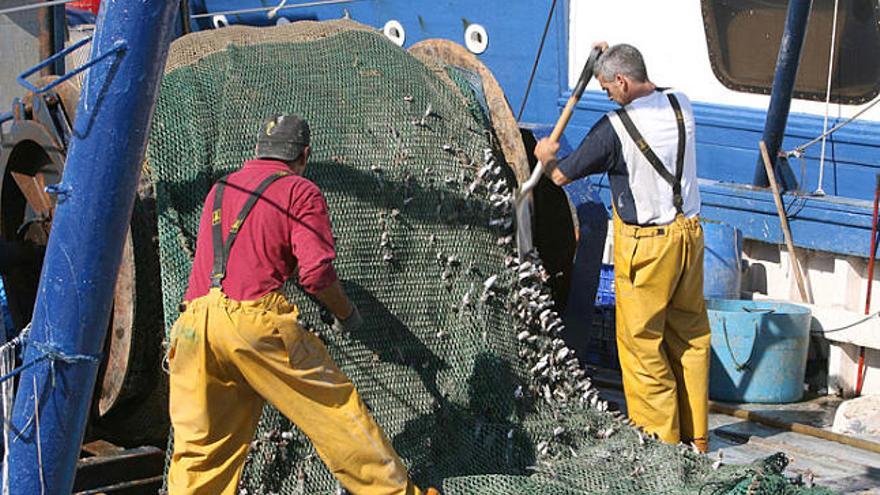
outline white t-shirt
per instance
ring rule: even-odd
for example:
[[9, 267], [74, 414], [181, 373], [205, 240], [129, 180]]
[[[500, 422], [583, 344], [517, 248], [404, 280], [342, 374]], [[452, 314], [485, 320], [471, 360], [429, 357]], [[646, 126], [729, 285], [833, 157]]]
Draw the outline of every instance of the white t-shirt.
[[[677, 214], [673, 201], [673, 188], [654, 168], [627, 132], [618, 114], [612, 110], [595, 124], [576, 151], [559, 162], [557, 167], [568, 178], [575, 179], [591, 174], [608, 172], [615, 209], [623, 222], [633, 225], [664, 225], [672, 222]], [[658, 90], [649, 95], [636, 99], [624, 108], [647, 143], [671, 175], [675, 175], [679, 138], [676, 116], [666, 94], [672, 92], [679, 102], [684, 117], [686, 141], [681, 183], [682, 207], [683, 213], [687, 218], [699, 215], [700, 199], [696, 170], [695, 127], [693, 112], [689, 99], [682, 93], [671, 90]]]

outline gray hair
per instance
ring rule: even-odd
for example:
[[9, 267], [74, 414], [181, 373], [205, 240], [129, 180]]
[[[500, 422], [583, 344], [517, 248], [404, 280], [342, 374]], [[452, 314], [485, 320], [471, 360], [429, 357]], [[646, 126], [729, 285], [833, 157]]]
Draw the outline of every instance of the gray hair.
[[644, 82], [648, 80], [647, 72], [642, 54], [634, 46], [626, 44], [617, 44], [606, 49], [599, 58], [594, 69], [594, 75], [601, 78], [606, 81], [611, 81], [619, 74], [627, 77], [637, 82]]

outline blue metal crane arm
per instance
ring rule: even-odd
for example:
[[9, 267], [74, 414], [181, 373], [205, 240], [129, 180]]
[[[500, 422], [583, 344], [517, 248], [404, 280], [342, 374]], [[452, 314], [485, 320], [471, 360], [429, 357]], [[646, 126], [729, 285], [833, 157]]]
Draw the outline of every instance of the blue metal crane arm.
[[[73, 486], [75, 468], [91, 403], [99, 362], [108, 326], [114, 288], [133, 205], [155, 101], [179, 2], [163, 0], [104, 0], [100, 9], [92, 53], [94, 58], [79, 102], [71, 147], [66, 162], [52, 228], [46, 252], [29, 338], [23, 362], [36, 364], [21, 372], [11, 423], [17, 435], [8, 452], [8, 477], [4, 481], [14, 494], [70, 493]], [[94, 55], [118, 53], [115, 57]]]

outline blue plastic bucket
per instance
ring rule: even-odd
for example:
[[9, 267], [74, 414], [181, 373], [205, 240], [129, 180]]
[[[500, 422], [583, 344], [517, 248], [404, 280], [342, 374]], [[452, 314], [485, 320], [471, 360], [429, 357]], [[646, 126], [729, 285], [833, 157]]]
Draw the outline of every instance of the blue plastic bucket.
[[797, 401], [802, 398], [808, 347], [811, 316], [809, 309], [789, 303], [762, 301], [713, 299], [706, 301], [711, 329], [710, 399], [733, 402], [784, 403]]
[[703, 221], [702, 225], [704, 233], [704, 294], [705, 298], [736, 299], [740, 297], [741, 285], [741, 270], [742, 236], [739, 230], [727, 224], [713, 221]]

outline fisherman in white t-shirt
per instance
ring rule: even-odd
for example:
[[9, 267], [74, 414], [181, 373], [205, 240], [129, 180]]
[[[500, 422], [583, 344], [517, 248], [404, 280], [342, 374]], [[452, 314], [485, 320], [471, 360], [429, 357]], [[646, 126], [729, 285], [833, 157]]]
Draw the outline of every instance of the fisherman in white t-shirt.
[[557, 161], [558, 143], [542, 138], [534, 152], [555, 184], [562, 185], [588, 175], [608, 173], [614, 212], [614, 251], [617, 341], [628, 412], [635, 423], [669, 443], [690, 442], [703, 452], [708, 451], [708, 380], [710, 332], [703, 293], [703, 232], [699, 221], [700, 199], [696, 173], [695, 126], [690, 100], [678, 91], [658, 88], [649, 80], [642, 55], [636, 48], [625, 44], [611, 46], [604, 42], [595, 44], [603, 51], [593, 71], [609, 98], [622, 106], [599, 119], [573, 154]]

